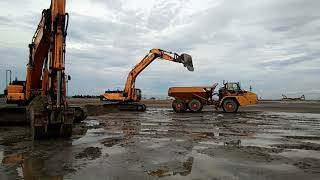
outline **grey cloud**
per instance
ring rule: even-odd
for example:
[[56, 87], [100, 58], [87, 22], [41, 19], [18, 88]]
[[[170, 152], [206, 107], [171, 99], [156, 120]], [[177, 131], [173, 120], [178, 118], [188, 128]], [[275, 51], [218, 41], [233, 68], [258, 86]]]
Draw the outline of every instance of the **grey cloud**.
[[99, 3], [106, 6], [107, 7], [111, 9], [118, 10], [122, 9], [122, 2], [119, 0], [91, 0], [91, 3]]
[[10, 23], [11, 22], [9, 18], [2, 16], [0, 16], [0, 24], [2, 25], [6, 25]]
[[98, 46], [102, 44], [111, 44], [114, 46], [122, 48], [131, 48], [139, 46], [138, 41], [145, 31], [134, 26], [126, 23], [122, 24], [111, 22], [106, 21], [92, 17], [82, 16], [84, 15], [71, 14], [70, 26], [68, 36], [71, 42], [72, 41], [90, 43], [92, 43]]
[[310, 61], [318, 60], [320, 59], [319, 57], [320, 53], [312, 53], [314, 54], [309, 54], [304, 56], [296, 57], [285, 60], [275, 60], [263, 63], [261, 63], [257, 66], [264, 68], [271, 67], [275, 68], [279, 68], [280, 69], [288, 66], [297, 64]]

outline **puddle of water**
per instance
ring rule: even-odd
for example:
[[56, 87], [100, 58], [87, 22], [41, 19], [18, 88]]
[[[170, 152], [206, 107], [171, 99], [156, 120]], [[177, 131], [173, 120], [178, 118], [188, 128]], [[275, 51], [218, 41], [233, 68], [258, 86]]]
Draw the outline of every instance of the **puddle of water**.
[[0, 147], [0, 163], [3, 161], [4, 157], [4, 153]]
[[149, 128], [143, 128], [139, 131], [142, 132], [149, 132], [153, 131], [160, 132], [168, 132], [169, 130], [170, 129], [158, 128], [151, 129]]
[[270, 145], [281, 143], [281, 136], [273, 134], [263, 133], [259, 134], [256, 134], [249, 139], [250, 138], [245, 139], [241, 139], [241, 145], [244, 146], [248, 146], [265, 147], [270, 147]]
[[279, 127], [278, 127], [274, 129], [271, 129], [265, 130], [265, 132], [277, 134], [279, 136], [309, 136], [312, 134], [308, 134], [308, 132], [300, 130], [301, 131], [297, 130], [287, 130], [279, 129]]
[[158, 126], [160, 124], [156, 123], [147, 123], [143, 122], [145, 123], [141, 123], [141, 126]]
[[283, 116], [289, 118], [305, 118], [320, 119], [320, 114], [310, 113], [302, 113], [286, 112], [265, 112], [266, 115], [274, 115]]
[[174, 141], [179, 142], [184, 142], [186, 140], [181, 139], [177, 139]]
[[301, 142], [309, 143], [320, 144], [320, 140], [301, 140]]
[[139, 132], [140, 135], [155, 135], [157, 133], [155, 132]]
[[200, 144], [211, 145], [224, 145], [224, 143], [222, 142], [206, 141], [197, 142]]
[[156, 138], [156, 140], [161, 141], [170, 141], [172, 139], [168, 138]]
[[[215, 152], [213, 157], [206, 154], [201, 153], [197, 153], [197, 149], [201, 149], [206, 148], [201, 146], [195, 146], [192, 151], [188, 156], [192, 156], [194, 159], [191, 174], [185, 177], [178, 176], [174, 178], [181, 179], [187, 179], [193, 177], [197, 177], [197, 179], [271, 179], [300, 179], [305, 175], [296, 176], [299, 171], [296, 167], [292, 165], [279, 162], [280, 163], [275, 163], [257, 162], [249, 160], [241, 160], [229, 155], [219, 154], [216, 155]], [[277, 173], [276, 177], [274, 173]]]
[[[17, 169], [18, 176], [22, 178], [24, 178], [23, 170], [22, 166], [19, 166]], [[27, 178], [26, 176], [25, 180]]]
[[145, 147], [151, 149], [155, 149], [163, 147], [168, 143], [165, 142], [156, 142], [158, 143], [153, 143], [150, 145]]
[[270, 145], [278, 143], [276, 141], [265, 139], [242, 139], [241, 142], [241, 146], [248, 146], [263, 147], [270, 147]]
[[97, 126], [100, 124], [98, 120], [86, 120], [86, 126], [90, 127]]
[[100, 141], [108, 138], [109, 139], [113, 139], [111, 138], [117, 139], [121, 139], [123, 138], [123, 134], [109, 134], [102, 128], [98, 128], [96, 129], [89, 129], [85, 135], [85, 136], [82, 137], [73, 141], [72, 144], [73, 145], [85, 144], [90, 143], [97, 143], [95, 142]]
[[195, 146], [194, 145], [193, 150], [201, 150], [208, 149], [210, 147], [202, 146]]
[[[16, 171], [16, 175], [21, 178], [29, 180], [30, 179], [45, 179], [52, 180], [63, 179], [63, 177], [65, 173], [65, 162], [61, 161], [54, 161], [54, 163], [45, 163], [44, 159], [32, 158], [28, 158], [21, 154], [12, 154], [5, 157], [4, 156], [3, 164], [8, 166], [10, 167], [14, 167]], [[9, 179], [16, 179], [15, 174], [14, 172], [12, 177], [8, 175]]]
[[319, 151], [309, 150], [295, 149], [293, 149], [289, 151], [286, 151], [276, 154], [282, 156], [289, 158], [311, 158], [320, 159], [320, 153]]
[[106, 154], [110, 155], [110, 156], [124, 153], [126, 150], [126, 149], [118, 145], [114, 145], [114, 146], [106, 148], [102, 148], [101, 150], [102, 154]]

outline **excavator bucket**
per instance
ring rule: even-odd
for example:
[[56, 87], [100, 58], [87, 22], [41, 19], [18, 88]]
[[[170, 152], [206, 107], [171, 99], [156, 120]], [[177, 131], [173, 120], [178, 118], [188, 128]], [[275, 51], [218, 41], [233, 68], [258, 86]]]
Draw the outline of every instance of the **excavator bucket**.
[[194, 69], [192, 61], [192, 57], [189, 55], [184, 53], [182, 54], [178, 57], [178, 62], [183, 63], [185, 68], [186, 66], [189, 71], [194, 71]]

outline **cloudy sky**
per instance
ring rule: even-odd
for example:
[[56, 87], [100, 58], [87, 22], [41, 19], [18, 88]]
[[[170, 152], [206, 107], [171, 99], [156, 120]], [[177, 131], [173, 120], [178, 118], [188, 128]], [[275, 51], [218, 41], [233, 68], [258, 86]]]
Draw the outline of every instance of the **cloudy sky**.
[[[180, 64], [156, 60], [137, 78], [137, 85], [147, 97], [155, 96], [160, 97], [166, 97], [168, 87], [175, 86], [209, 85], [215, 82], [222, 84], [222, 80], [239, 81], [246, 90], [251, 85], [261, 98], [280, 98], [281, 94], [286, 94], [293, 97], [305, 94], [308, 99], [320, 99], [320, 1], [312, 0], [212, 0], [67, 0], [67, 10], [70, 15], [70, 21], [67, 42], [67, 73], [72, 76], [69, 94], [100, 94], [109, 89], [122, 89], [129, 71], [151, 48], [159, 48], [179, 53], [190, 53], [193, 57], [195, 72], [189, 72]], [[27, 46], [30, 42], [40, 18], [42, 9], [49, 7], [50, 1], [38, 0], [12, 0], [0, 2], [0, 90], [5, 88], [5, 69], [11, 69], [14, 75], [21, 79], [25, 79], [25, 70], [28, 57], [28, 50]]]

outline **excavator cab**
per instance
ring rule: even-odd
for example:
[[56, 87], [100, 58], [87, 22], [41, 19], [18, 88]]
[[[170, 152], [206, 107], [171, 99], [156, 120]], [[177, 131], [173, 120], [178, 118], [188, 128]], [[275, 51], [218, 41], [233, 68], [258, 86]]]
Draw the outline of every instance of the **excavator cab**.
[[136, 87], [135, 91], [135, 95], [137, 100], [140, 101], [142, 97], [142, 94], [141, 89], [137, 89]]
[[4, 93], [6, 97], [6, 103], [9, 104], [16, 104], [23, 105], [26, 101], [25, 94], [24, 96], [25, 86], [26, 81], [19, 81], [16, 79], [10, 83], [6, 88]]

